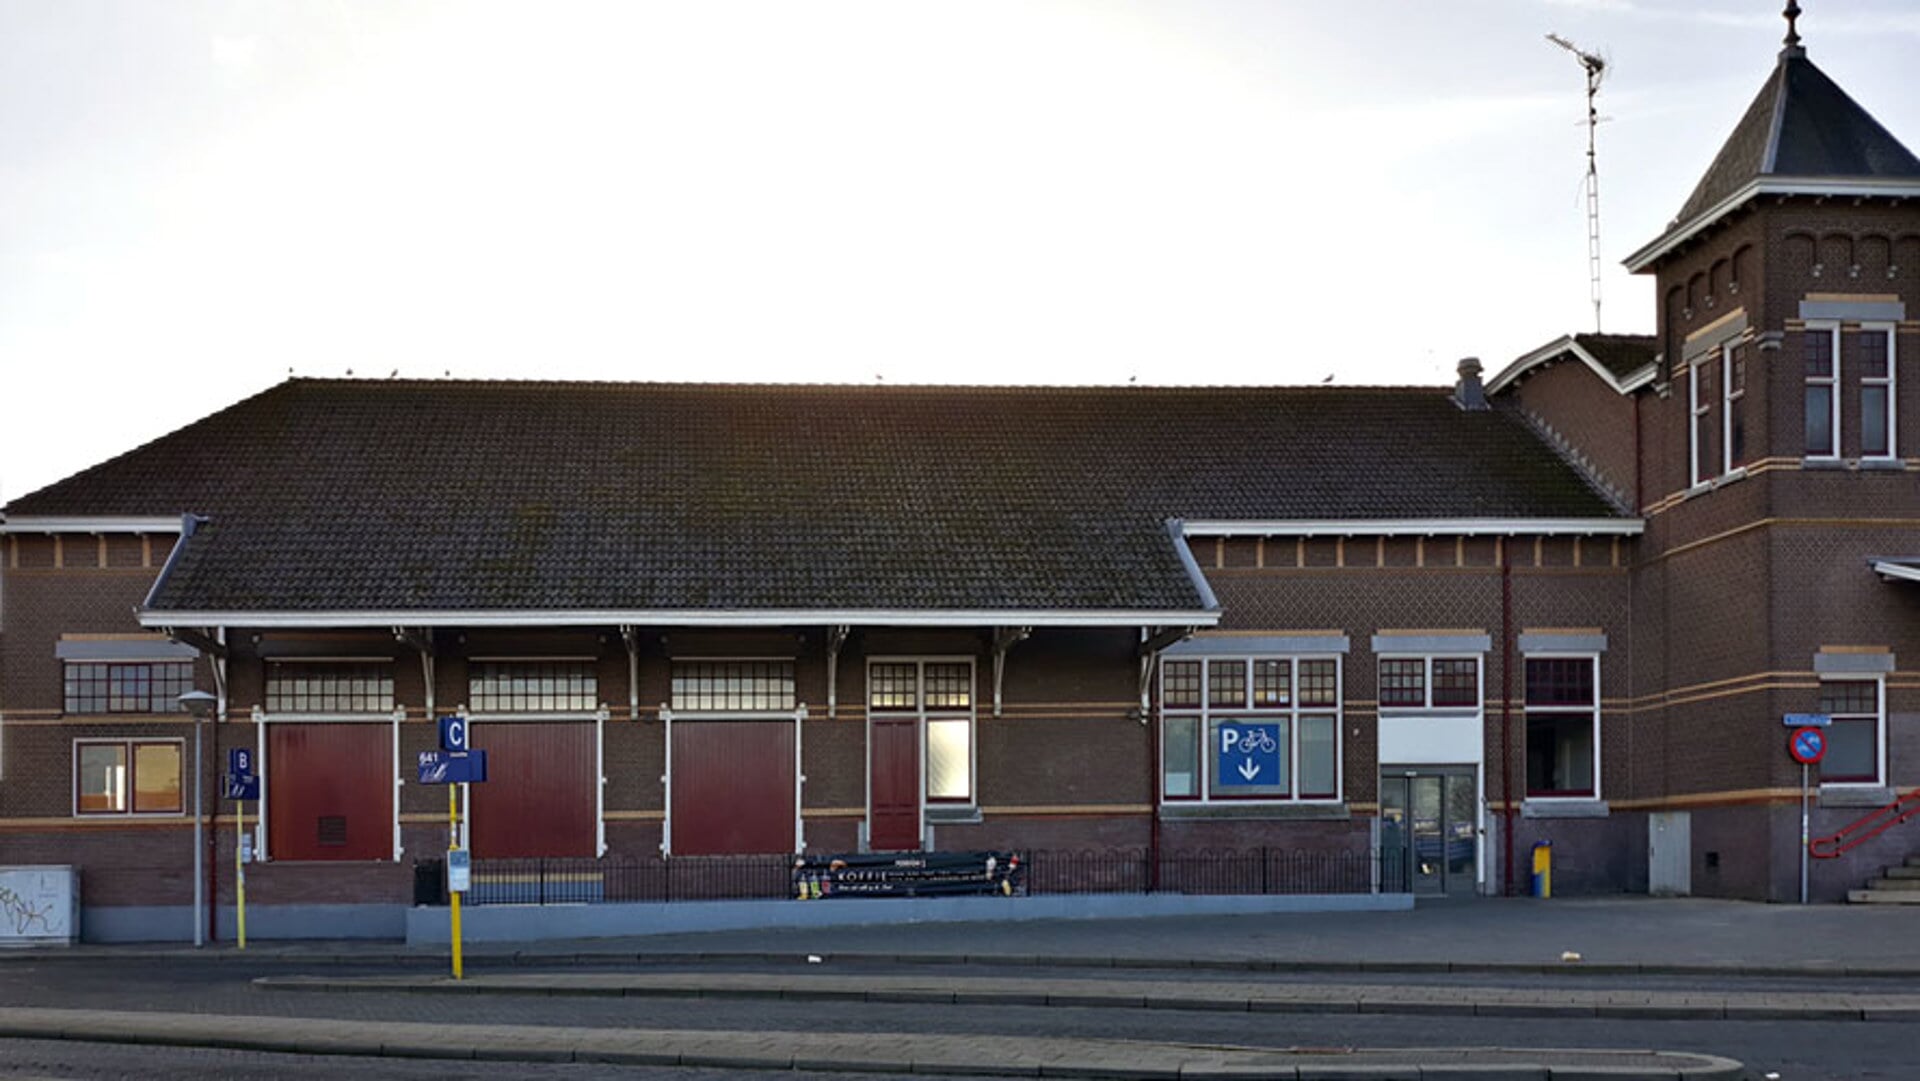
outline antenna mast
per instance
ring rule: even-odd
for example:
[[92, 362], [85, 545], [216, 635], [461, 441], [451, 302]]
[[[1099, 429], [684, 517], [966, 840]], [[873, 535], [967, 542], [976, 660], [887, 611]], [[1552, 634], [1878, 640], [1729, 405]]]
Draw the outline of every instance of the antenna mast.
[[1606, 66], [1605, 60], [1595, 54], [1584, 51], [1557, 34], [1548, 33], [1546, 39], [1571, 53], [1585, 70], [1588, 113], [1587, 173], [1585, 183], [1588, 235], [1588, 257], [1590, 277], [1590, 296], [1594, 311], [1596, 333], [1601, 332], [1601, 266], [1599, 224], [1599, 203], [1596, 146], [1597, 126], [1600, 120], [1596, 105], [1597, 94]]

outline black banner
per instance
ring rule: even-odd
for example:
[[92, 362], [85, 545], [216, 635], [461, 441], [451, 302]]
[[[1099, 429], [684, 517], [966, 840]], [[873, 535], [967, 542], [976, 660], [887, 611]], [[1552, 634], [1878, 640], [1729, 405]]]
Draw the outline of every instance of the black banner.
[[976, 895], [1016, 896], [1026, 894], [1022, 861], [1018, 854], [1005, 852], [842, 854], [797, 857], [793, 873], [794, 897], [804, 900], [844, 897], [894, 897]]

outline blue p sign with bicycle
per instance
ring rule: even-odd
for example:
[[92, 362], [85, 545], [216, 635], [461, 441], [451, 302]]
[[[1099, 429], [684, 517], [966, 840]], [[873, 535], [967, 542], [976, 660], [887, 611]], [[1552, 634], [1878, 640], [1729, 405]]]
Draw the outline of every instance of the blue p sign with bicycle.
[[1281, 783], [1281, 726], [1277, 724], [1221, 724], [1216, 728], [1218, 757], [1214, 783], [1216, 787], [1240, 787], [1273, 786]]

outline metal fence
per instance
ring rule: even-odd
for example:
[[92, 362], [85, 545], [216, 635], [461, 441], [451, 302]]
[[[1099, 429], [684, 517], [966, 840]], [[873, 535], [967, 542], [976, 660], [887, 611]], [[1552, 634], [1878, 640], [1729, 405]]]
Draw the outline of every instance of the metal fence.
[[[1407, 891], [1404, 858], [1378, 860], [1370, 852], [1336, 852], [1259, 848], [1227, 850], [1186, 850], [1153, 854], [1145, 850], [1046, 850], [1021, 853], [1026, 894], [1356, 894]], [[645, 859], [571, 858], [475, 859], [471, 887], [463, 896], [468, 904], [564, 904], [792, 898], [797, 894], [794, 856], [674, 857]]]

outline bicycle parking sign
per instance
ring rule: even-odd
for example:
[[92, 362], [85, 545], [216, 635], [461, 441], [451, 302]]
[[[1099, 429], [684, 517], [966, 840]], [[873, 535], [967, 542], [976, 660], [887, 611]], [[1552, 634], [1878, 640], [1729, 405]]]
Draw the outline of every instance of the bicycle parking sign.
[[1277, 724], [1220, 724], [1217, 728], [1217, 765], [1214, 781], [1216, 787], [1261, 787], [1281, 784], [1281, 726]]

